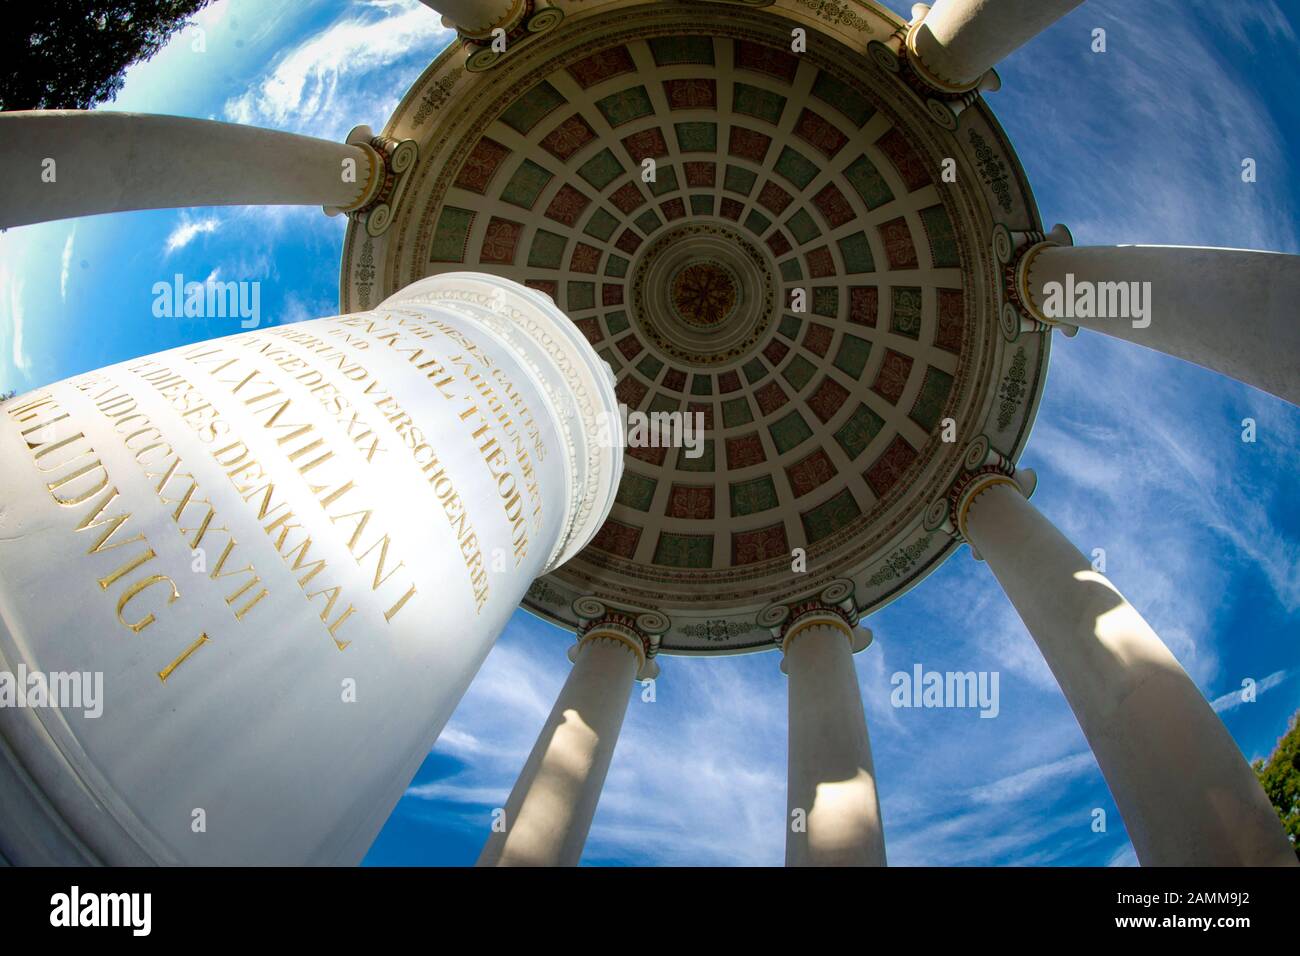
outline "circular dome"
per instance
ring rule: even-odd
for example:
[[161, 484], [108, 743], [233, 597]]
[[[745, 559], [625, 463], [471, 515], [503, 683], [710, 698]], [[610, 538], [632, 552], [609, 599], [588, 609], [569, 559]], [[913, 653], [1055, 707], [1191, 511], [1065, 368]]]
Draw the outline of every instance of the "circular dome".
[[[615, 372], [618, 400], [634, 411], [701, 415], [705, 430], [700, 447], [630, 446], [614, 512], [586, 550], [530, 590], [527, 606], [560, 623], [575, 624], [574, 599], [592, 595], [610, 605], [663, 611], [670, 620], [661, 652], [726, 653], [768, 647], [771, 635], [754, 618], [771, 601], [850, 579], [862, 611], [887, 603], [933, 569], [956, 545], [950, 536], [925, 531], [924, 512], [957, 473], [965, 444], [981, 433], [1013, 460], [1025, 441], [1045, 369], [1048, 338], [999, 329], [1001, 266], [993, 251], [995, 229], [1040, 229], [1030, 192], [997, 122], [977, 97], [948, 123], [866, 48], [896, 36], [903, 22], [870, 4], [846, 19], [823, 19], [795, 0], [759, 7], [741, 4], [568, 3], [563, 23], [480, 74], [464, 70], [464, 51], [450, 49], [415, 83], [384, 132], [419, 143], [420, 164], [384, 236], [350, 226], [344, 256], [344, 308], [366, 308], [392, 290], [433, 272], [471, 270], [505, 275], [552, 296]], [[791, 53], [791, 25], [809, 28], [807, 52]]]

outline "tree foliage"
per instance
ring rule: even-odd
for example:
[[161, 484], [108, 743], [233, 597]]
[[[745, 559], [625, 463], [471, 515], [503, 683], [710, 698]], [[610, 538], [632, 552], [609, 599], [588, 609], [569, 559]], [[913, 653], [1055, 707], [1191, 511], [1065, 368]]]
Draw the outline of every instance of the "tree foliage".
[[189, 24], [187, 19], [211, 0], [28, 0], [6, 5], [0, 24], [0, 51], [5, 67], [0, 72], [0, 110], [63, 109], [86, 109], [115, 97], [122, 87], [125, 70], [133, 63], [150, 58], [179, 30]]
[[1291, 719], [1288, 731], [1279, 741], [1274, 751], [1267, 760], [1256, 760], [1253, 765], [1263, 787], [1277, 811], [1297, 853], [1300, 858], [1300, 710]]

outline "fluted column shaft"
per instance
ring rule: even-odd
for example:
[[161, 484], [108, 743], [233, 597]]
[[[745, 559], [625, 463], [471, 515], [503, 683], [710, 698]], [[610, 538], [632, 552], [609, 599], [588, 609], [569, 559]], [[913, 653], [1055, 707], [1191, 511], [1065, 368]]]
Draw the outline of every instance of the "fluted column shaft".
[[852, 654], [852, 634], [847, 624], [830, 616], [793, 624], [784, 642], [784, 667], [789, 677], [789, 718], [786, 866], [884, 866], [887, 861], [869, 739]]
[[[1258, 251], [1178, 246], [1107, 246], [1087, 247], [1044, 245], [1030, 251], [1025, 271], [1031, 306], [1042, 320], [1081, 326], [1155, 349], [1222, 373], [1300, 405], [1300, 256]], [[1075, 315], [1073, 290], [1082, 289], [1086, 283], [1108, 309], [1120, 293], [1130, 307], [1118, 316]], [[1150, 309], [1145, 316], [1133, 315], [1133, 285]], [[1050, 315], [1059, 301], [1070, 310], [1066, 315]]]
[[1082, 2], [1078, 0], [936, 0], [924, 17], [923, 23], [912, 32], [908, 42], [909, 52], [927, 79], [953, 90], [973, 88], [989, 69]]
[[128, 210], [227, 205], [315, 205], [348, 210], [362, 203], [382, 176], [381, 157], [368, 145], [340, 143], [267, 129], [185, 117], [105, 111], [66, 111], [0, 112], [0, 228]]
[[504, 29], [508, 33], [518, 25], [527, 7], [525, 0], [422, 0], [425, 5], [443, 15], [445, 25], [456, 29], [462, 34], [473, 37], [485, 37], [494, 29]]
[[492, 832], [477, 862], [481, 866], [573, 866], [578, 864], [614, 752], [634, 680], [645, 658], [626, 635], [595, 630], [588, 633], [579, 644], [573, 667], [504, 807], [504, 830]]
[[1296, 865], [1296, 857], [1264, 792], [1226, 728], [1172, 654], [1132, 606], [1026, 498], [1010, 479], [993, 479], [968, 499], [961, 531], [989, 565], [1045, 657], [1089, 743], [1121, 813], [1140, 862], [1145, 865]]

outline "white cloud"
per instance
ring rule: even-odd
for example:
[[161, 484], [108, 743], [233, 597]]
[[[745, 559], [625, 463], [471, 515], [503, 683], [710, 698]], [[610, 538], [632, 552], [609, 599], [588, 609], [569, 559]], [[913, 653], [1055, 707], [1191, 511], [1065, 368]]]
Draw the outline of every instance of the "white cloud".
[[306, 300], [294, 291], [285, 296], [283, 307], [279, 313], [273, 317], [278, 324], [285, 325], [330, 316], [338, 312], [337, 300]]
[[24, 341], [24, 279], [10, 271], [7, 265], [0, 264], [0, 305], [8, 315], [8, 332], [11, 345], [10, 358], [14, 367], [24, 374], [31, 368], [31, 356], [27, 353]]
[[[1061, 204], [1045, 212], [1048, 223], [1065, 220], [1081, 243], [1182, 243], [1300, 252], [1294, 202], [1284, 174], [1292, 165], [1282, 134], [1252, 84], [1244, 82], [1241, 62], [1257, 53], [1262, 34], [1285, 41], [1295, 34], [1272, 0], [1240, 4], [1215, 4], [1214, 28], [1182, 4], [1091, 1], [998, 67], [1005, 84], [989, 101], [1001, 116], [1010, 116], [1009, 132], [1022, 149], [1036, 192], [1061, 196]], [[1108, 52], [1092, 54], [1087, 40], [1094, 25], [1108, 30]], [[1260, 182], [1242, 183], [1240, 162], [1245, 156], [1258, 160]], [[1038, 141], [1036, 150], [1025, 147], [1031, 137]]]
[[1131, 843], [1127, 843], [1116, 851], [1105, 865], [1109, 867], [1135, 867], [1139, 865], [1134, 848], [1132, 847]]
[[[258, 124], [341, 140], [352, 126], [366, 121], [378, 129], [420, 70], [454, 37], [454, 33], [441, 27], [439, 15], [415, 0], [398, 3], [373, 3], [354, 5], [347, 16], [284, 54], [258, 85], [225, 103], [224, 117], [233, 122]], [[420, 59], [399, 68], [400, 61], [416, 52]]]
[[190, 244], [196, 237], [213, 233], [221, 226], [221, 222], [216, 216], [208, 216], [193, 220], [187, 213], [182, 213], [181, 220], [168, 236], [164, 245], [164, 255], [168, 256]]
[[231, 3], [227, 0], [218, 0], [187, 18], [203, 29], [211, 29], [225, 22], [231, 12]]
[[60, 298], [66, 302], [67, 291], [76, 229], [76, 225], [74, 224], [65, 242], [61, 257], [60, 288]]
[[1053, 761], [1026, 769], [975, 788], [969, 791], [970, 798], [977, 803], [1002, 803], [1021, 798], [1041, 787], [1096, 769], [1096, 762], [1091, 752], [1087, 751], [1070, 755]]
[[467, 804], [483, 804], [499, 806], [508, 792], [500, 787], [486, 786], [475, 787], [459, 785], [453, 781], [443, 781], [418, 785], [406, 789], [405, 796], [421, 800], [442, 801]]
[[[783, 857], [785, 707], [784, 680], [777, 669], [778, 658], [773, 654], [745, 659], [665, 660], [654, 703], [643, 702], [635, 687], [584, 855], [585, 863], [632, 859], [660, 865], [776, 865]], [[489, 807], [502, 805], [530, 751], [572, 666], [564, 658], [567, 636], [518, 613], [490, 655], [433, 751], [464, 763], [452, 776], [410, 787], [407, 797]], [[446, 818], [443, 823], [487, 834], [488, 819], [480, 813]]]
[[[1245, 695], [1245, 688], [1241, 687], [1220, 696], [1212, 701], [1212, 707], [1216, 712], [1221, 713], [1235, 709], [1248, 701]], [[1255, 682], [1253, 689], [1256, 699], [1269, 690], [1279, 685], [1290, 676], [1286, 671], [1276, 671]]]

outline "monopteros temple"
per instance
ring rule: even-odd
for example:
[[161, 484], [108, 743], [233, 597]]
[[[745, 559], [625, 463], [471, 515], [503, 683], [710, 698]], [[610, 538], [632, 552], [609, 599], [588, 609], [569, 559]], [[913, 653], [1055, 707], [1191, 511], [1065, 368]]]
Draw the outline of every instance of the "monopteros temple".
[[[0, 785], [51, 821], [41, 842], [3, 830], [0, 850], [16, 859], [352, 861], [360, 857], [516, 603], [576, 634], [571, 673], [482, 853], [481, 864], [576, 864], [582, 852], [634, 683], [658, 674], [657, 657], [766, 652], [789, 678], [789, 865], [885, 864], [887, 847], [854, 655], [873, 640], [863, 619], [909, 591], [964, 545], [1023, 618], [1091, 745], [1142, 864], [1295, 864], [1294, 854], [1253, 772], [1202, 694], [1140, 614], [1031, 501], [1036, 476], [1021, 461], [1052, 351], [1081, 326], [1200, 364], [1293, 402], [1300, 401], [1300, 264], [1292, 255], [1172, 246], [1076, 246], [1066, 226], [1045, 227], [1016, 153], [994, 115], [998, 61], [1075, 8], [1080, 0], [946, 0], [914, 6], [910, 23], [867, 0], [426, 0], [459, 35], [423, 72], [378, 132], [361, 125], [342, 143], [175, 116], [63, 112], [0, 115], [0, 226], [139, 208], [261, 203], [311, 204], [348, 217], [337, 318], [205, 343], [18, 396], [0, 414], [4, 491], [32, 508], [0, 519], [5, 659], [73, 670], [92, 638], [75, 624], [82, 613], [109, 631], [155, 616], [159, 642], [98, 647], [92, 660], [133, 698], [95, 727], [4, 717]], [[173, 592], [151, 578], [184, 561], [202, 515], [183, 506], [154, 441], [165, 442], [243, 550], [226, 568], [255, 566], [267, 599], [220, 575]], [[416, 695], [364, 727], [304, 716], [347, 675]], [[204, 791], [213, 805], [264, 811], [281, 838], [250, 828], [226, 848], [186, 843], [189, 812]], [[1088, 283], [1117, 298], [1132, 282], [1151, 284], [1145, 316], [1059, 307], [1059, 289]], [[293, 376], [319, 370], [389, 452], [383, 464], [363, 463], [367, 443]], [[695, 442], [630, 441], [596, 439], [619, 405], [653, 426], [703, 424]], [[301, 528], [285, 539], [257, 498], [260, 474], [276, 476]], [[479, 543], [506, 548], [508, 571], [476, 577], [462, 516], [471, 513]], [[267, 675], [283, 689], [246, 713], [227, 713], [226, 695]], [[57, 192], [27, 186], [47, 156], [60, 157]], [[357, 767], [347, 782], [325, 774], [325, 751]], [[231, 434], [204, 441], [209, 414], [230, 420]], [[148, 418], [116, 426], [129, 395]], [[427, 482], [433, 460], [450, 462], [446, 486]], [[148, 538], [103, 555], [121, 513], [119, 539]], [[391, 585], [374, 576], [386, 534]], [[366, 385], [377, 377], [395, 404], [378, 405]], [[249, 633], [258, 610], [284, 627]], [[311, 466], [327, 450], [352, 469]], [[302, 536], [325, 562], [315, 579]], [[295, 403], [278, 419], [273, 388]]]

